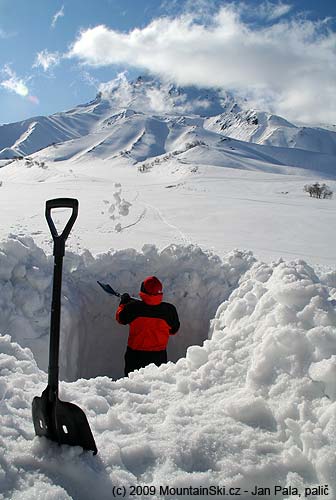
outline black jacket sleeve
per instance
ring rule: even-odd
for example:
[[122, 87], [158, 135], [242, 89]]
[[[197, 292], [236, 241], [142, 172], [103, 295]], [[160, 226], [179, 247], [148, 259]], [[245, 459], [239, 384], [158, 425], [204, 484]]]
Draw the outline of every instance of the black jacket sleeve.
[[118, 309], [117, 312], [117, 318], [118, 322], [124, 325], [126, 325], [132, 322], [137, 316], [137, 309], [136, 305], [138, 301], [134, 300], [135, 299], [130, 299], [130, 301], [125, 304], [120, 304]]
[[178, 314], [176, 309], [174, 305], [171, 304], [171, 308], [170, 315], [168, 323], [170, 327], [170, 334], [172, 335], [176, 334], [180, 327], [180, 324]]

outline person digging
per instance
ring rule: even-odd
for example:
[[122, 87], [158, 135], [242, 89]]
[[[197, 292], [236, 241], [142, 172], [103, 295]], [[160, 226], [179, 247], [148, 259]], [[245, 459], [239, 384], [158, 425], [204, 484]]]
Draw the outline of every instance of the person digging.
[[125, 368], [124, 373], [126, 377], [131, 372], [153, 363], [158, 366], [167, 362], [167, 346], [170, 335], [175, 335], [179, 329], [180, 325], [179, 318], [175, 306], [169, 303], [161, 301], [163, 300], [162, 284], [158, 278], [154, 276], [149, 276], [142, 282], [139, 294], [141, 300], [134, 299], [127, 293], [122, 294], [119, 306], [116, 312], [116, 320], [123, 325], [129, 325], [129, 330], [128, 343], [125, 355]]

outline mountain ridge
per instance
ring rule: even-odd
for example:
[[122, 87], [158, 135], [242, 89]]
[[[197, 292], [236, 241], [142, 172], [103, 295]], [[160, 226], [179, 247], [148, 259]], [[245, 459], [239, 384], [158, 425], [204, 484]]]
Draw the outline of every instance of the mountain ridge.
[[[192, 87], [183, 88], [141, 77], [131, 83], [122, 77], [112, 85], [103, 87], [93, 100], [64, 112], [60, 112], [46, 117], [36, 117], [20, 122], [0, 126], [0, 161], [35, 155], [49, 161], [75, 160], [97, 156], [104, 160], [126, 157], [133, 165], [166, 154], [188, 153], [191, 143], [202, 149], [201, 163], [227, 165], [225, 158], [219, 161], [212, 159], [220, 156], [236, 149], [242, 151], [242, 158], [249, 151], [270, 164], [282, 164], [305, 168], [308, 152], [318, 154], [318, 163], [322, 162], [324, 170], [330, 171], [336, 151], [336, 132], [318, 127], [297, 126], [282, 117], [265, 112], [246, 108], [246, 103], [236, 102], [230, 93]], [[196, 163], [200, 160], [193, 150], [191, 156]], [[281, 161], [281, 150], [285, 150], [285, 160]], [[297, 150], [302, 151], [302, 161], [298, 161], [300, 154]]]

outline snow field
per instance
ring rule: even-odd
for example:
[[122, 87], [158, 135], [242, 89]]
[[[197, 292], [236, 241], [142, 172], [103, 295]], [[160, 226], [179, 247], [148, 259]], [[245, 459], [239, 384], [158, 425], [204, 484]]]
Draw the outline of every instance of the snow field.
[[[159, 485], [173, 488], [206, 486], [223, 484], [252, 490], [255, 484], [266, 487], [278, 484], [296, 486], [301, 493], [305, 487], [322, 484], [329, 485], [330, 498], [334, 498], [336, 487], [335, 476], [336, 380], [334, 376], [336, 353], [335, 272], [320, 278], [304, 261], [264, 263], [258, 262], [248, 253], [233, 252], [221, 260], [196, 248], [171, 246], [160, 252], [153, 246], [146, 246], [142, 252], [126, 250], [94, 257], [88, 252], [82, 255], [66, 254], [64, 270], [61, 373], [69, 379], [91, 375], [100, 369], [113, 371], [122, 337], [126, 341], [126, 328], [114, 325], [113, 315], [116, 303], [95, 286], [95, 276], [136, 294], [141, 277], [155, 272], [163, 279], [166, 298], [177, 305], [183, 324], [172, 346], [178, 360], [158, 368], [153, 365], [115, 381], [106, 376], [61, 383], [60, 398], [78, 404], [87, 414], [100, 454], [94, 457], [78, 448], [61, 447], [35, 436], [31, 419], [31, 400], [46, 387], [47, 375], [38, 369], [34, 358], [47, 356], [42, 337], [47, 337], [48, 323], [33, 323], [43, 318], [50, 303], [50, 275], [53, 261], [32, 240], [12, 237], [1, 245], [1, 286], [8, 291], [2, 296], [1, 321], [6, 311], [12, 337], [22, 345], [29, 343], [34, 353], [11, 341], [9, 335], [0, 336], [0, 415], [1, 439], [0, 482], [3, 498], [92, 499], [93, 488], [98, 499], [111, 498], [112, 487], [152, 484], [158, 488], [154, 498], [160, 498]], [[205, 337], [208, 321], [214, 315], [207, 340], [200, 346]], [[95, 346], [97, 337], [101, 339], [101, 352]], [[185, 498], [172, 495], [165, 498]]]
[[[75, 197], [80, 200], [79, 217], [66, 245], [76, 252], [88, 249], [94, 254], [105, 252], [112, 247], [116, 249], [133, 248], [140, 250], [144, 244], [154, 243], [161, 249], [172, 243], [179, 244], [195, 244], [204, 249], [210, 249], [221, 256], [235, 248], [252, 250], [256, 258], [268, 261], [280, 257], [291, 259], [301, 258], [314, 265], [334, 266], [334, 234], [331, 230], [336, 212], [335, 199], [323, 200], [311, 199], [303, 190], [304, 184], [316, 182], [317, 177], [271, 174], [200, 165], [181, 164], [175, 159], [156, 165], [149, 173], [141, 173], [127, 163], [117, 166], [106, 161], [50, 163], [47, 170], [38, 167], [26, 168], [18, 161], [7, 167], [1, 169], [3, 185], [1, 189], [0, 207], [3, 215], [0, 239], [7, 238], [9, 234], [32, 235], [40, 247], [50, 252], [51, 238], [42, 212], [46, 199], [62, 196]], [[319, 182], [326, 182], [335, 193], [336, 183], [325, 178]], [[114, 196], [118, 194], [118, 183], [122, 185], [119, 207]], [[123, 200], [127, 205], [128, 215], [124, 215]]]

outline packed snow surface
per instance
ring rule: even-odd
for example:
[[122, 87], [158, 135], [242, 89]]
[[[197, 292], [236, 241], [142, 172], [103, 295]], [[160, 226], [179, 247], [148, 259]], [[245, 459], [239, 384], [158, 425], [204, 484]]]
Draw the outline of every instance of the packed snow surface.
[[[112, 338], [125, 335], [113, 321], [115, 306], [111, 298], [89, 284], [93, 274], [113, 263], [120, 264], [115, 274], [106, 269], [103, 279], [115, 277], [117, 284], [126, 281], [132, 291], [139, 278], [139, 270], [149, 256], [163, 275], [167, 296], [177, 304], [183, 327], [175, 338], [189, 345], [185, 356], [158, 368], [152, 365], [119, 380], [104, 376], [60, 383], [60, 399], [75, 403], [86, 412], [100, 453], [94, 456], [78, 447], [61, 446], [34, 435], [31, 414], [31, 398], [41, 394], [47, 383], [46, 373], [38, 368], [32, 350], [37, 355], [41, 350], [47, 327], [46, 307], [50, 297], [50, 272], [53, 260], [31, 241], [12, 238], [2, 245], [0, 269], [5, 293], [1, 301], [2, 314], [18, 318], [18, 323], [8, 323], [7, 334], [0, 336], [0, 417], [2, 454], [0, 480], [2, 498], [87, 499], [109, 499], [117, 486], [126, 492], [126, 498], [150, 498], [144, 486], [152, 486], [152, 498], [188, 498], [188, 491], [193, 488], [195, 498], [210, 498], [206, 488], [221, 486], [240, 488], [242, 498], [251, 498], [256, 485], [260, 488], [271, 488], [269, 498], [296, 498], [285, 492], [275, 494], [275, 486], [296, 488], [301, 495], [321, 486], [328, 487], [329, 499], [335, 496], [336, 360], [336, 316], [335, 307], [336, 281], [334, 272], [319, 277], [304, 261], [263, 263], [254, 259], [251, 254], [234, 252], [221, 259], [195, 248], [171, 247], [161, 253], [154, 248], [145, 248], [142, 253], [123, 251], [97, 257], [72, 255], [67, 258], [64, 274], [62, 340], [63, 345], [72, 345], [70, 365], [83, 363], [84, 351], [79, 348], [82, 334], [90, 352], [86, 352], [85, 364], [95, 369], [102, 334], [110, 365], [118, 363], [120, 354], [107, 339], [107, 328]], [[204, 329], [208, 330], [207, 339], [199, 345], [193, 345], [191, 320], [197, 322], [200, 306], [198, 290], [203, 296]], [[26, 333], [30, 334], [30, 349], [18, 345], [27, 342]], [[91, 329], [94, 313], [103, 315]], [[33, 321], [41, 322], [34, 339]], [[80, 300], [84, 303], [71, 318]], [[132, 276], [128, 269], [131, 264], [136, 274]], [[163, 272], [170, 269], [170, 280]], [[206, 321], [213, 314], [209, 329]], [[131, 495], [136, 485], [138, 494]], [[190, 292], [183, 298], [183, 289]]]

